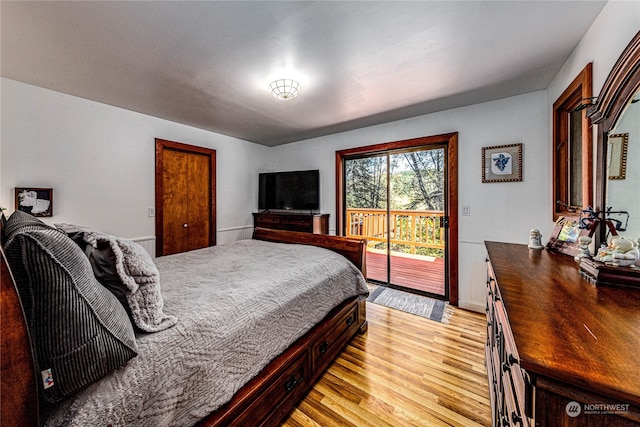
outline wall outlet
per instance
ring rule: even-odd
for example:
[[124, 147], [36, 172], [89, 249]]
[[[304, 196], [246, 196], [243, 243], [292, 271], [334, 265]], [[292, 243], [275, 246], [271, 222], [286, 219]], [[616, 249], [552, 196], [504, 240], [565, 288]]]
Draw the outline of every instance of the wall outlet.
[[470, 206], [468, 205], [463, 205], [462, 208], [462, 215], [465, 216], [470, 216]]
[[149, 207], [148, 210], [148, 216], [151, 217], [155, 217], [155, 208], [153, 207]]

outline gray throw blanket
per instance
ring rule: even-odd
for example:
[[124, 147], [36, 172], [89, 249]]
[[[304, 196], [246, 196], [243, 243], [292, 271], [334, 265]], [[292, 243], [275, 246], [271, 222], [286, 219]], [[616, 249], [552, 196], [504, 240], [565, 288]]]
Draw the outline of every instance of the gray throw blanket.
[[55, 226], [68, 234], [81, 233], [84, 241], [98, 252], [100, 247], [108, 246], [114, 256], [114, 263], [112, 267], [119, 279], [119, 293], [124, 295], [132, 318], [137, 327], [146, 332], [157, 332], [169, 328], [177, 323], [177, 317], [164, 314], [160, 282], [160, 274], [150, 255], [138, 244], [130, 240], [103, 233], [88, 227], [71, 224], [60, 223]]
[[163, 310], [163, 298], [161, 293], [160, 278], [159, 272], [151, 257], [141, 246], [133, 241], [112, 236], [97, 234], [90, 234], [89, 244], [96, 244], [101, 241], [107, 242], [115, 255], [116, 261], [115, 265], [118, 275], [126, 287], [125, 293], [132, 317], [137, 327], [146, 332], [157, 332], [168, 328], [176, 324], [178, 319], [174, 316], [165, 314]]

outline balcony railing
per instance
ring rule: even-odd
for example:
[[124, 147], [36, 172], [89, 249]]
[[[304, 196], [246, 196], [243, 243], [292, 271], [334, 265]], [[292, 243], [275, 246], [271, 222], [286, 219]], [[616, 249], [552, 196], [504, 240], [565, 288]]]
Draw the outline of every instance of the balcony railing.
[[[386, 209], [371, 209], [349, 208], [346, 211], [348, 228], [346, 232], [348, 236], [367, 238], [369, 242], [387, 242], [389, 236], [391, 244], [410, 246], [410, 253], [415, 254], [418, 247], [428, 248], [445, 249], [445, 230], [441, 223], [444, 212], [440, 211], [410, 210], [391, 210], [388, 215]], [[389, 220], [389, 227], [386, 225]]]

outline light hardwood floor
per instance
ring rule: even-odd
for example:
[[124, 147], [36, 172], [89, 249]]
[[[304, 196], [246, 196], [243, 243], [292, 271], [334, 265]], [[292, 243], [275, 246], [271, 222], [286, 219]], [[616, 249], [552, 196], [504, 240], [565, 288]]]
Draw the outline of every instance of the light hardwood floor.
[[449, 324], [443, 324], [368, 302], [366, 310], [370, 328], [366, 334], [357, 336], [346, 348], [300, 404], [292, 412], [282, 425], [287, 427], [312, 426], [474, 426], [491, 426], [491, 420], [486, 368], [484, 364], [484, 344], [486, 337], [485, 316], [456, 308]]

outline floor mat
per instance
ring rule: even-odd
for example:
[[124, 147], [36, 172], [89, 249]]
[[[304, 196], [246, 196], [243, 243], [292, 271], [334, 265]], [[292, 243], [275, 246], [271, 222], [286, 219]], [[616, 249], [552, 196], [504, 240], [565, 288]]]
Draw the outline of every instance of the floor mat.
[[449, 306], [448, 302], [431, 298], [381, 286], [370, 287], [370, 294], [366, 301], [413, 314], [443, 323], [447, 323], [453, 313]]

